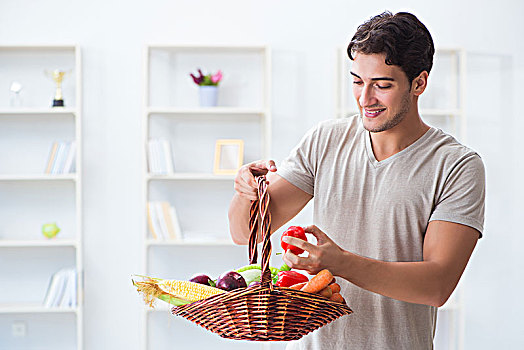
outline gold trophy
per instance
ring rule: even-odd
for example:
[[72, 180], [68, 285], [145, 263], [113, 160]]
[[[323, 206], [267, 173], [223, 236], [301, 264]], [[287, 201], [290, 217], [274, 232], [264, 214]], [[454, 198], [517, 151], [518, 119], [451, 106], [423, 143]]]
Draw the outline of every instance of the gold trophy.
[[70, 71], [61, 71], [57, 69], [56, 69], [52, 71], [48, 71], [46, 70], [45, 72], [47, 76], [51, 77], [56, 84], [56, 91], [55, 96], [53, 100], [52, 107], [64, 107], [64, 102], [62, 94], [62, 89], [61, 87], [64, 77], [70, 73]]

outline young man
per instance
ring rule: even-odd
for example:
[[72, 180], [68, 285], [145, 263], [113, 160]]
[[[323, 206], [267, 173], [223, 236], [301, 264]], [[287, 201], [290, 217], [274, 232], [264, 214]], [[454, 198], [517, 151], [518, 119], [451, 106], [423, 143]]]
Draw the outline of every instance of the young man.
[[483, 230], [485, 181], [483, 163], [477, 154], [440, 130], [426, 125], [418, 114], [418, 98], [426, 88], [434, 54], [433, 40], [426, 27], [412, 14], [386, 12], [371, 19], [359, 27], [348, 47], [348, 54], [352, 61], [353, 92], [361, 114], [350, 118], [325, 121], [307, 133], [299, 144], [277, 170], [274, 161], [258, 161], [244, 166], [239, 170], [235, 182], [235, 194], [229, 210], [231, 236], [237, 244], [246, 244], [249, 235], [248, 222], [250, 202], [256, 198], [255, 175], [268, 174], [272, 231], [276, 230], [296, 215], [310, 200], [314, 200], [314, 224], [305, 230], [315, 236], [318, 243], [313, 244], [294, 238], [287, 238], [287, 242], [308, 251], [307, 256], [296, 256], [288, 250], [282, 258], [290, 266], [313, 274], [326, 267], [334, 274], [342, 287], [341, 292], [354, 312], [291, 344], [290, 349], [432, 349], [437, 307], [444, 304], [453, 291]]

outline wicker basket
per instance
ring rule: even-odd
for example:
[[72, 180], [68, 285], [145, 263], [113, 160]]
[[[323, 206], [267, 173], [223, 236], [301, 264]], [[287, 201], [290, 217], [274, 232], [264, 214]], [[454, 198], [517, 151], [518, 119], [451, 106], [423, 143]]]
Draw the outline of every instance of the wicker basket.
[[292, 289], [273, 286], [269, 266], [269, 260], [271, 253], [270, 230], [269, 195], [267, 191], [267, 182], [263, 175], [256, 179], [258, 183], [259, 200], [253, 202], [250, 211], [250, 222], [249, 259], [251, 264], [257, 263], [257, 239], [259, 228], [263, 236], [262, 255], [262, 277], [261, 285], [257, 287], [238, 289], [231, 292], [219, 294], [209, 298], [189, 304], [173, 308], [171, 313], [185, 318], [225, 338], [240, 340], [265, 341], [285, 341], [296, 340], [338, 318], [353, 313], [347, 305], [332, 301], [322, 296]]

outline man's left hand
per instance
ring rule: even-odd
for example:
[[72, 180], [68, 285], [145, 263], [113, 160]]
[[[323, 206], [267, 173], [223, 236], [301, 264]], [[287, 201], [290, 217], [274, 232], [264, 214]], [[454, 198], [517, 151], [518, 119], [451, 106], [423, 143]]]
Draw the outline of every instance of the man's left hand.
[[284, 242], [302, 249], [308, 252], [308, 256], [303, 257], [295, 255], [289, 250], [286, 251], [283, 257], [285, 263], [292, 268], [306, 271], [310, 274], [315, 274], [323, 269], [327, 269], [335, 275], [340, 270], [345, 252], [345, 251], [336, 244], [322, 231], [316, 225], [312, 225], [305, 228], [305, 232], [311, 234], [316, 237], [317, 241], [316, 245], [294, 237], [283, 237]]

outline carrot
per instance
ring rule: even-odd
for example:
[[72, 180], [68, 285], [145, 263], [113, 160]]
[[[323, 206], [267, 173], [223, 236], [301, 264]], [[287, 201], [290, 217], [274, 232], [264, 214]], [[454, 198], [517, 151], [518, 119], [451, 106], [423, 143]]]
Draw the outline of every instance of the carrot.
[[333, 293], [330, 287], [329, 286], [325, 288], [319, 292], [319, 294], [327, 298], [329, 298], [331, 297]]
[[333, 301], [341, 303], [345, 303], [345, 301], [341, 294], [339, 293], [333, 293], [330, 299], [332, 301]]
[[301, 292], [302, 291], [313, 293], [318, 293], [329, 285], [333, 278], [332, 274], [329, 270], [325, 269], [319, 272], [318, 274], [311, 278], [311, 279], [306, 285], [301, 288]]
[[299, 290], [308, 282], [300, 282], [302, 283], [298, 283], [291, 286], [289, 288], [297, 290]]
[[339, 284], [337, 283], [333, 283], [328, 286], [331, 288], [331, 289], [333, 293], [340, 293], [341, 288]]

